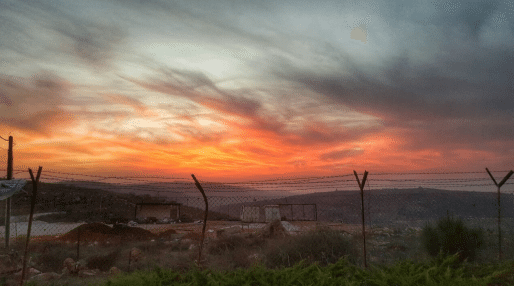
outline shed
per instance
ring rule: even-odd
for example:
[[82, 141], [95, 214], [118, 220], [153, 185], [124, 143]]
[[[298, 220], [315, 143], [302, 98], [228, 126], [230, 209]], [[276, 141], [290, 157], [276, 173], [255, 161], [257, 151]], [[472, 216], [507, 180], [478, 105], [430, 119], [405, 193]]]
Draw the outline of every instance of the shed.
[[180, 219], [180, 211], [181, 203], [170, 202], [172, 203], [140, 203], [136, 204], [134, 219], [141, 218], [155, 218], [159, 220], [164, 219], [175, 219], [173, 218]]
[[242, 208], [241, 217], [241, 221], [243, 222], [254, 223], [259, 222], [259, 218], [260, 208], [259, 206], [244, 206], [243, 204]]
[[272, 222], [275, 220], [281, 220], [279, 206], [277, 205], [267, 205], [264, 207], [265, 215], [265, 219], [267, 223]]

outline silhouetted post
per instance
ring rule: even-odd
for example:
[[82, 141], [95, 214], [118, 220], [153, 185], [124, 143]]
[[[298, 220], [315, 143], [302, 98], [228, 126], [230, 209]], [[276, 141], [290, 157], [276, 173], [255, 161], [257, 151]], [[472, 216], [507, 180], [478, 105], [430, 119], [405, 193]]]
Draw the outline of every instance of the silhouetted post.
[[198, 181], [195, 177], [193, 173], [192, 176], [193, 180], [194, 178], [195, 184], [201, 193], [203, 197], [205, 203], [204, 222], [203, 226], [201, 239], [199, 249], [198, 265], [200, 266], [202, 250], [203, 248], [204, 239], [208, 213], [208, 202], [204, 191], [202, 187]]
[[[5, 247], [8, 249], [10, 245], [10, 230], [11, 208], [11, 197], [10, 197], [6, 199], [5, 224]], [[13, 171], [13, 137], [9, 136], [8, 140], [9, 144], [8, 149], [8, 154], [7, 175], [7, 180], [11, 180], [12, 179]]]
[[509, 179], [514, 172], [514, 171], [511, 170], [503, 179], [500, 183], [497, 183], [495, 179], [487, 168], [485, 169], [497, 187], [498, 199], [498, 234], [499, 254], [499, 260], [500, 262], [502, 257], [501, 242], [501, 227], [500, 225], [501, 221], [501, 217], [500, 196], [500, 189], [503, 184]]
[[31, 169], [29, 169], [29, 173], [31, 177], [32, 182], [33, 190], [31, 201], [31, 205], [29, 219], [26, 239], [25, 250], [24, 254], [22, 272], [21, 277], [20, 286], [23, 286], [24, 277], [25, 277], [26, 266], [28, 254], [28, 249], [30, 238], [31, 229], [34, 211], [37, 193], [37, 185], [39, 181], [42, 169], [42, 167], [40, 166], [37, 173], [37, 177], [35, 179]]
[[366, 253], [366, 249], [365, 230], [365, 224], [364, 209], [364, 205], [363, 196], [364, 192], [363, 189], [367, 178], [368, 172], [366, 171], [365, 170], [363, 178], [362, 183], [361, 183], [357, 174], [355, 170], [354, 169], [354, 174], [358, 183], [360, 189], [361, 195], [361, 207], [362, 225], [363, 245], [364, 265], [367, 269]]
[[77, 229], [77, 260], [81, 259], [80, 258], [80, 244], [81, 230], [80, 225]]

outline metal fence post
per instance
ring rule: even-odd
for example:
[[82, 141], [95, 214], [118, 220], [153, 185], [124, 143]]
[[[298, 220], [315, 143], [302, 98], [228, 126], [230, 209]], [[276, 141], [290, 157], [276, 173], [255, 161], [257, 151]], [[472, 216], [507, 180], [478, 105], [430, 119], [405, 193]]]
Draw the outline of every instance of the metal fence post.
[[23, 261], [21, 278], [20, 282], [20, 286], [23, 286], [24, 277], [25, 277], [27, 261], [28, 253], [28, 249], [30, 238], [31, 230], [36, 199], [37, 193], [37, 185], [39, 182], [40, 177], [42, 169], [41, 165], [38, 170], [36, 178], [35, 179], [31, 169], [29, 169], [30, 176], [32, 181], [33, 191], [31, 198], [31, 203], [29, 219], [26, 240], [24, 256]]
[[360, 189], [361, 197], [361, 209], [362, 223], [362, 227], [363, 243], [364, 267], [367, 268], [366, 253], [366, 249], [365, 228], [365, 223], [364, 206], [364, 202], [363, 197], [364, 193], [363, 189], [367, 178], [368, 172], [366, 171], [365, 170], [363, 178], [362, 183], [361, 183], [357, 174], [355, 170], [354, 169], [354, 174], [358, 183]]
[[501, 242], [501, 215], [500, 196], [501, 192], [500, 191], [501, 186], [509, 179], [514, 172], [514, 171], [511, 170], [503, 179], [500, 183], [497, 183], [495, 179], [487, 168], [485, 169], [497, 187], [497, 191], [498, 197], [497, 196], [498, 204], [498, 235], [499, 255], [499, 260], [500, 262], [502, 257]]

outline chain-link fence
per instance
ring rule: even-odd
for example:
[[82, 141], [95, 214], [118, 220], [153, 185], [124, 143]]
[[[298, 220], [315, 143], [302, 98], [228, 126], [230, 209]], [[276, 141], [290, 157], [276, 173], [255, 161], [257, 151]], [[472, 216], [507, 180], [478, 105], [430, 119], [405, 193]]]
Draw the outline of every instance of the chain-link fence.
[[[202, 183], [209, 204], [207, 237], [213, 239], [224, 229], [236, 227], [256, 231], [277, 218], [294, 235], [322, 226], [327, 226], [353, 234], [358, 239], [361, 233], [362, 213], [364, 213], [369, 258], [371, 262], [379, 263], [404, 258], [417, 258], [422, 250], [420, 235], [423, 226], [449, 216], [463, 220], [470, 227], [483, 229], [486, 241], [483, 260], [497, 260], [499, 251], [498, 226], [498, 194], [489, 177], [484, 172], [466, 172], [467, 177], [456, 177], [456, 173], [419, 175], [399, 174], [369, 174], [362, 199], [354, 176], [350, 175], [258, 181], [239, 183], [224, 183], [206, 182]], [[114, 182], [99, 182], [96, 175], [96, 181], [60, 173], [43, 171], [36, 201], [35, 214], [31, 232], [31, 240], [60, 243], [77, 247], [77, 258], [82, 247], [89, 248], [98, 244], [131, 244], [142, 242], [165, 244], [187, 238], [198, 241], [201, 232], [205, 206], [204, 200], [191, 180], [175, 179], [158, 182], [141, 181], [128, 178], [119, 178]], [[502, 187], [501, 204], [502, 258], [514, 260], [514, 206], [513, 183], [511, 179]], [[13, 247], [22, 243], [27, 233], [30, 182], [23, 192], [13, 196], [9, 238]], [[3, 246], [5, 239], [5, 204], [0, 207], [0, 240]]]

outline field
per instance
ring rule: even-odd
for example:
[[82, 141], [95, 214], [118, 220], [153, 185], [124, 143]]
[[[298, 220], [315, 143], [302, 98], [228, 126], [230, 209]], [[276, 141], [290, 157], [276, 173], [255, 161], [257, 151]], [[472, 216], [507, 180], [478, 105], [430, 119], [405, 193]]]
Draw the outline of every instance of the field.
[[[141, 225], [140, 227], [116, 228], [103, 224], [81, 224], [80, 246], [77, 246], [78, 234], [78, 227], [59, 237], [53, 236], [40, 236], [32, 239], [30, 247], [31, 267], [45, 273], [56, 272], [49, 280], [30, 279], [28, 284], [41, 285], [87, 285], [102, 284], [120, 275], [110, 269], [115, 266], [122, 274], [157, 268], [170, 269], [185, 274], [195, 267], [202, 224], [196, 223], [159, 225]], [[325, 266], [336, 262], [345, 255], [353, 266], [363, 269], [361, 225], [323, 222], [280, 222], [278, 228], [268, 224], [245, 224], [233, 221], [208, 221], [202, 266], [205, 270], [232, 271], [240, 269], [250, 269], [256, 264], [261, 264], [267, 269], [291, 268], [302, 259], [320, 263]], [[412, 227], [404, 229], [381, 227], [375, 227], [366, 232], [367, 262], [371, 266], [393, 266], [401, 261], [428, 262], [430, 258], [421, 246], [420, 239], [421, 228]], [[474, 264], [495, 264], [497, 259], [496, 245], [497, 234], [489, 234], [485, 245]], [[68, 258], [72, 258], [86, 268], [78, 273], [63, 272], [63, 261]], [[503, 236], [504, 255], [512, 255], [514, 235], [507, 231]], [[21, 255], [23, 251], [24, 239], [22, 235], [11, 243], [11, 247]], [[15, 284], [20, 280], [12, 275], [3, 274], [3, 282], [7, 285]], [[133, 258], [134, 248], [140, 251], [140, 258]], [[2, 248], [0, 255], [5, 255], [9, 253]], [[230, 233], [224, 237], [222, 230]]]
[[[139, 270], [168, 269], [185, 274], [195, 268], [204, 212], [201, 198], [183, 199], [180, 220], [170, 224], [138, 224], [130, 227], [110, 224], [113, 217], [134, 218], [134, 204], [142, 202], [162, 202], [163, 200], [146, 195], [125, 194], [59, 184], [42, 184], [36, 205], [36, 216], [32, 227], [29, 251], [29, 267], [44, 273], [27, 280], [28, 284], [49, 285], [77, 285], [100, 284]], [[343, 192], [339, 191], [257, 200], [253, 197], [209, 198], [209, 216], [201, 265], [203, 269], [233, 272], [240, 269], [248, 270], [260, 263], [267, 271], [293, 267], [304, 258], [308, 264], [316, 262], [324, 268], [339, 261], [343, 257], [355, 267], [363, 269], [363, 248], [360, 218], [360, 198], [358, 192]], [[421, 245], [420, 234], [424, 225], [448, 214], [461, 218], [471, 227], [484, 229], [486, 240], [473, 265], [482, 266], [498, 263], [498, 237], [494, 195], [483, 193], [467, 193], [425, 189], [408, 190], [370, 191], [365, 203], [366, 215], [366, 259], [369, 266], [394, 266], [400, 262], [428, 263], [432, 260]], [[1, 247], [0, 252], [0, 284], [17, 284], [21, 257], [24, 251], [28, 208], [27, 195], [19, 194], [13, 198], [13, 218], [11, 222], [11, 251]], [[304, 210], [300, 207], [282, 212], [281, 230], [270, 232], [269, 223], [242, 223], [239, 219], [242, 204], [262, 207], [271, 204], [313, 204], [317, 204], [316, 221], [292, 221], [313, 214], [312, 207]], [[514, 222], [511, 196], [506, 196], [502, 205], [502, 260], [514, 260]], [[66, 258], [73, 258], [75, 268], [63, 269]], [[0, 242], [4, 243], [4, 226], [0, 226]], [[0, 218], [5, 215], [1, 206]]]

